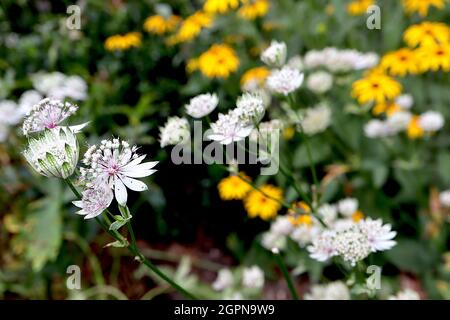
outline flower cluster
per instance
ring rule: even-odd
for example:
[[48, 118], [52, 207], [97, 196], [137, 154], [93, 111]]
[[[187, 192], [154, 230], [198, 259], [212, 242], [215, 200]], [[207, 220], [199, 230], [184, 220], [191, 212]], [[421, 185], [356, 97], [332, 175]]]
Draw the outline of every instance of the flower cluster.
[[[174, 145], [182, 143], [187, 143], [190, 138], [190, 128], [189, 123], [187, 119], [174, 116], [169, 118], [166, 123], [165, 126], [160, 128], [160, 144], [162, 148], [169, 145]], [[198, 112], [200, 111], [196, 110]]]
[[69, 76], [59, 72], [45, 73], [47, 72], [38, 72], [32, 76], [32, 82], [35, 89], [41, 94], [54, 99], [63, 100], [67, 98], [75, 100], [82, 101], [87, 98], [87, 84], [80, 76], [74, 75]]
[[119, 34], [108, 37], [105, 41], [104, 45], [107, 51], [122, 51], [127, 50], [131, 48], [136, 48], [141, 46], [142, 42], [142, 37], [141, 33], [137, 32], [130, 32], [123, 35]]

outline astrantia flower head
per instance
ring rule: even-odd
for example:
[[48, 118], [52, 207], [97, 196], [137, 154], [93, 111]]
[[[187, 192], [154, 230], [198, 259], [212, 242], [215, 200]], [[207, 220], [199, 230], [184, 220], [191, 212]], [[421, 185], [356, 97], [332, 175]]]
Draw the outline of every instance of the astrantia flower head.
[[259, 288], [263, 287], [264, 283], [264, 273], [262, 269], [257, 266], [250, 266], [252, 267], [245, 268], [243, 272], [242, 279], [242, 283], [244, 287], [249, 288]]
[[165, 127], [160, 127], [160, 144], [162, 148], [169, 145], [176, 145], [182, 143], [187, 143], [190, 139], [190, 128], [189, 123], [187, 119], [174, 116], [169, 118], [164, 126]]
[[395, 103], [401, 107], [403, 109], [410, 109], [412, 106], [414, 102], [414, 98], [409, 94], [402, 94], [395, 99]]
[[325, 285], [314, 285], [311, 289], [310, 293], [305, 295], [305, 300], [350, 300], [350, 291], [344, 283], [340, 281], [336, 281]]
[[434, 111], [428, 111], [422, 114], [421, 113], [419, 120], [419, 124], [422, 129], [427, 132], [434, 132], [440, 130], [444, 125], [445, 120], [442, 114], [438, 112]]
[[305, 110], [303, 118], [301, 121], [301, 130], [308, 135], [313, 135], [325, 131], [329, 125], [331, 121], [331, 109], [325, 104], [320, 104], [312, 108], [309, 108]]
[[18, 124], [21, 120], [23, 115], [19, 107], [14, 101], [10, 100], [4, 100], [0, 101], [0, 121], [3, 123], [10, 125], [14, 125]]
[[60, 127], [50, 130], [46, 130], [35, 138], [29, 138], [27, 149], [23, 152], [24, 156], [30, 165], [39, 173], [45, 176], [61, 178], [65, 179], [72, 175], [77, 165], [79, 154], [79, 149], [78, 142], [72, 130], [67, 127]]
[[364, 129], [365, 136], [369, 138], [375, 138], [386, 137], [392, 134], [390, 127], [387, 123], [388, 122], [381, 120], [377, 119], [373, 119], [369, 121], [369, 122], [365, 124]]
[[247, 92], [239, 97], [236, 103], [236, 108], [232, 110], [233, 114], [241, 121], [244, 126], [253, 126], [259, 122], [262, 118], [264, 114], [265, 110], [264, 102], [261, 96], [257, 93], [253, 93]]
[[271, 67], [282, 67], [285, 63], [286, 62], [287, 50], [286, 44], [283, 42], [278, 42], [274, 40], [273, 40], [268, 48], [263, 51], [261, 55], [261, 60], [266, 64]]
[[82, 199], [77, 201], [73, 201], [73, 204], [82, 209], [76, 212], [76, 213], [80, 215], [84, 215], [84, 219], [89, 219], [94, 218], [102, 213], [105, 209], [109, 207], [114, 197], [113, 193], [111, 189], [108, 185], [104, 184], [98, 184], [100, 185], [95, 185], [91, 188], [86, 189], [82, 194]]
[[141, 163], [147, 155], [138, 155], [136, 146], [131, 147], [127, 141], [122, 141], [118, 139], [103, 140], [99, 146], [94, 145], [89, 148], [84, 155], [83, 162], [87, 167], [80, 169], [81, 173], [81, 180], [86, 182], [88, 189], [97, 185], [106, 184], [109, 188], [114, 189], [115, 196], [118, 203], [123, 206], [127, 203], [127, 192], [126, 188], [140, 192], [148, 189], [146, 184], [133, 178], [142, 178], [153, 174], [156, 170], [151, 169], [158, 163], [158, 161]]
[[348, 217], [352, 215], [353, 213], [357, 211], [358, 207], [359, 204], [357, 199], [353, 198], [346, 198], [339, 201], [338, 206], [339, 213], [340, 213], [344, 216]]
[[306, 248], [310, 252], [310, 257], [318, 261], [322, 262], [326, 261], [332, 257], [336, 255], [336, 251], [334, 243], [334, 239], [336, 235], [335, 231], [330, 230], [326, 230], [319, 235], [319, 236], [314, 239], [311, 245]]
[[218, 274], [216, 279], [212, 285], [213, 289], [217, 291], [222, 291], [232, 286], [233, 284], [234, 278], [232, 273], [229, 269], [225, 268], [219, 270]]
[[388, 250], [396, 245], [396, 241], [392, 240], [396, 235], [396, 232], [391, 230], [391, 225], [387, 224], [383, 225], [383, 221], [380, 219], [374, 220], [370, 218], [367, 218], [359, 222], [359, 227], [362, 232], [365, 233], [368, 239], [372, 252]]
[[359, 261], [363, 260], [369, 255], [372, 250], [372, 247], [367, 235], [357, 226], [353, 226], [349, 228], [344, 230], [337, 233], [334, 239], [334, 247], [338, 255], [342, 257], [344, 261], [349, 262], [353, 267]]
[[212, 140], [220, 142], [222, 144], [228, 144], [242, 140], [249, 136], [253, 128], [239, 119], [232, 111], [226, 114], [219, 114], [217, 121], [211, 124], [210, 132], [207, 137]]
[[[69, 102], [64, 102], [47, 98], [45, 98], [35, 105], [25, 118], [23, 125], [23, 131], [24, 135], [41, 131], [47, 129], [52, 129], [58, 127], [65, 120], [76, 112], [79, 107]], [[70, 127], [74, 134], [78, 132], [88, 124], [86, 123], [79, 125]]]
[[411, 113], [407, 111], [398, 111], [388, 118], [387, 119], [386, 123], [392, 133], [395, 133], [406, 130], [410, 121], [412, 117]]
[[206, 94], [202, 94], [195, 97], [190, 100], [190, 103], [185, 106], [187, 114], [195, 118], [200, 118], [205, 116], [211, 113], [217, 106], [219, 101], [217, 96], [215, 93], [211, 94], [207, 92]]
[[308, 77], [306, 82], [307, 88], [315, 93], [320, 94], [322, 94], [326, 92], [331, 89], [333, 82], [333, 78], [331, 74], [325, 71], [318, 71], [314, 73], [313, 73]]
[[274, 70], [267, 79], [266, 83], [269, 89], [274, 92], [280, 94], [287, 95], [292, 92], [298, 89], [302, 85], [304, 77], [304, 74], [299, 71], [298, 69], [294, 69], [286, 66], [279, 70]]

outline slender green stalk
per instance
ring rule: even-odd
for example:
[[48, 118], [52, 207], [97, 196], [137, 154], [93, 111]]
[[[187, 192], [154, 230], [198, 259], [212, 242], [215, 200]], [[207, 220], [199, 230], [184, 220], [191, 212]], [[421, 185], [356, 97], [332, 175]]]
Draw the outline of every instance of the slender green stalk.
[[293, 299], [295, 300], [299, 300], [299, 299], [298, 295], [291, 278], [286, 266], [277, 249], [275, 249], [272, 251], [275, 258], [275, 260], [279, 267], [285, 279]]
[[[136, 241], [132, 227], [130, 222], [128, 220], [127, 225], [129, 231], [132, 243], [126, 247], [134, 256], [138, 258], [140, 262], [147, 266], [147, 267], [170, 285], [175, 289], [186, 297], [190, 299], [196, 300], [197, 298], [192, 294], [183, 288], [171, 279], [165, 274], [160, 270], [152, 263], [142, 255], [136, 245]], [[96, 220], [105, 231], [109, 234], [115, 239], [123, 243], [123, 238], [117, 231], [113, 232], [104, 223], [101, 219], [96, 218]], [[78, 199], [81, 199], [81, 194], [78, 192], [69, 179], [63, 179]], [[110, 223], [109, 218], [103, 213], [102, 215], [105, 220], [109, 225]], [[125, 207], [119, 206], [119, 209], [123, 215], [122, 210], [129, 210]], [[128, 211], [125, 212], [128, 214]]]

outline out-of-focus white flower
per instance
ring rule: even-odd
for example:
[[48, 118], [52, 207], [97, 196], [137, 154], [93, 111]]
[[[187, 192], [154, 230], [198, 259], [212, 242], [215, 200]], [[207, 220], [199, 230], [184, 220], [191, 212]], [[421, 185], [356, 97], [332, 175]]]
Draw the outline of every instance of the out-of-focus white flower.
[[441, 113], [434, 111], [428, 111], [422, 114], [421, 113], [419, 120], [419, 124], [422, 129], [427, 132], [434, 132], [440, 130], [444, 125], [445, 120]]
[[[37, 104], [33, 106], [31, 111], [27, 115], [22, 126], [24, 135], [41, 131], [45, 129], [52, 129], [58, 127], [65, 120], [76, 112], [79, 107], [68, 102], [64, 102], [47, 98], [45, 98]], [[70, 127], [74, 134], [78, 132], [88, 124], [86, 123]]]
[[278, 42], [274, 40], [273, 40], [268, 48], [267, 48], [262, 52], [261, 56], [261, 60], [266, 64], [271, 67], [280, 67], [284, 65], [286, 60], [287, 52], [287, 48], [285, 43], [283, 42]]
[[396, 232], [391, 230], [391, 225], [387, 224], [383, 225], [383, 221], [381, 219], [373, 220], [371, 218], [367, 218], [359, 222], [359, 227], [366, 235], [370, 244], [372, 252], [388, 250], [396, 245], [396, 241], [392, 240], [396, 235]]
[[242, 300], [244, 299], [243, 295], [239, 292], [233, 292], [229, 293], [226, 293], [223, 298], [225, 300]]
[[320, 67], [325, 67], [332, 72], [346, 72], [356, 70], [368, 69], [377, 65], [379, 58], [377, 54], [372, 52], [367, 53], [363, 53], [350, 49], [341, 50], [333, 47], [329, 47], [321, 50], [312, 50], [306, 53], [304, 60], [304, 64], [308, 69], [312, 69]]
[[239, 120], [239, 119], [232, 111], [226, 114], [219, 114], [217, 121], [211, 124], [211, 129], [208, 135], [208, 138], [214, 141], [217, 141], [224, 145], [243, 140], [249, 135], [253, 129], [253, 127]]
[[281, 94], [286, 95], [298, 89], [302, 85], [304, 77], [304, 74], [299, 71], [298, 69], [294, 69], [286, 66], [281, 69], [273, 70], [269, 76], [266, 81], [267, 87], [273, 92]]
[[169, 145], [175, 145], [183, 143], [183, 144], [187, 143], [190, 139], [190, 127], [189, 123], [186, 119], [175, 116], [169, 118], [165, 124], [164, 127], [160, 127], [160, 146], [165, 147]]
[[350, 218], [340, 218], [334, 221], [334, 222], [332, 225], [333, 230], [337, 232], [338, 232], [349, 229], [350, 228], [355, 225], [355, 221], [353, 221], [353, 219], [349, 217]]
[[313, 135], [325, 131], [329, 125], [331, 121], [331, 109], [325, 104], [320, 104], [314, 107], [306, 109], [303, 119], [301, 121], [301, 127], [304, 133], [308, 135]]
[[375, 67], [378, 63], [379, 61], [379, 57], [377, 53], [373, 52], [368, 52], [370, 53], [361, 54], [357, 55], [357, 59], [355, 60], [354, 65], [355, 70], [359, 70], [368, 69]]
[[336, 220], [337, 216], [337, 209], [335, 205], [327, 204], [323, 204], [317, 209], [318, 214], [327, 225], [330, 225]]
[[303, 248], [304, 247], [309, 244], [319, 235], [321, 231], [319, 227], [315, 224], [311, 225], [305, 225], [303, 224], [298, 226], [291, 232], [290, 237], [293, 240], [297, 242], [299, 246]]
[[253, 266], [246, 268], [243, 270], [242, 281], [243, 286], [247, 288], [262, 288], [264, 284], [264, 273], [262, 269], [257, 266]]
[[313, 285], [309, 293], [305, 295], [305, 300], [350, 300], [350, 292], [347, 286], [341, 281], [337, 281], [324, 285]]
[[386, 121], [387, 124], [392, 131], [393, 132], [398, 132], [406, 130], [409, 124], [412, 117], [412, 114], [408, 111], [398, 111], [389, 117]]
[[32, 110], [33, 106], [39, 103], [43, 98], [43, 97], [38, 91], [34, 90], [28, 90], [23, 93], [22, 94], [19, 100], [19, 105], [20, 111], [23, 115], [27, 115]]
[[41, 134], [35, 138], [30, 138], [27, 147], [23, 153], [29, 164], [39, 173], [44, 176], [61, 178], [65, 179], [72, 175], [77, 165], [79, 154], [79, 148], [77, 139], [71, 129], [67, 127], [60, 127], [50, 130], [46, 130]]
[[262, 141], [267, 144], [271, 141], [273, 144], [274, 140], [271, 139], [272, 135], [275, 135], [275, 141], [278, 141], [279, 134], [282, 128], [283, 128], [283, 124], [280, 120], [276, 119], [275, 119], [264, 122], [261, 122], [258, 127], [259, 130], [254, 129], [251, 133], [250, 138], [250, 140], [255, 141]]
[[357, 199], [353, 198], [347, 198], [340, 200], [338, 203], [338, 210], [343, 216], [348, 217], [352, 215], [358, 210], [358, 208], [359, 204]]
[[82, 161], [88, 168], [81, 168], [81, 180], [86, 182], [86, 186], [90, 188], [96, 185], [106, 184], [109, 188], [114, 189], [115, 198], [120, 205], [125, 206], [127, 201], [127, 187], [131, 190], [140, 192], [148, 189], [146, 184], [134, 178], [142, 178], [153, 174], [156, 170], [152, 169], [158, 162], [158, 161], [141, 163], [147, 155], [138, 155], [136, 146], [131, 147], [127, 141], [122, 141], [119, 139], [103, 140], [99, 146], [95, 145], [91, 146], [86, 152]]
[[409, 110], [412, 106], [414, 102], [412, 95], [408, 94], [404, 94], [399, 96], [395, 99], [395, 103], [401, 107], [403, 109]]
[[258, 93], [250, 92], [246, 92], [238, 98], [236, 104], [236, 108], [231, 111], [242, 123], [243, 126], [248, 126], [252, 127], [260, 121], [264, 115], [265, 110], [264, 103], [262, 97]]
[[83, 191], [81, 200], [71, 202], [82, 210], [75, 212], [80, 215], [84, 215], [84, 219], [89, 219], [94, 218], [102, 213], [105, 209], [109, 207], [114, 197], [112, 191], [108, 185], [104, 184], [99, 184], [101, 185], [96, 185]]
[[87, 86], [85, 81], [80, 77], [75, 75], [73, 76], [67, 76], [64, 74], [59, 72], [55, 72], [49, 73], [40, 72], [32, 76], [32, 81], [34, 88], [44, 95], [57, 99], [63, 100], [66, 98], [71, 98], [75, 100], [85, 100], [87, 97]]
[[7, 124], [0, 122], [0, 142], [5, 142], [8, 136], [9, 132], [9, 126]]
[[349, 262], [353, 266], [355, 266], [357, 262], [363, 260], [370, 254], [371, 250], [371, 245], [366, 234], [362, 232], [360, 228], [356, 225], [350, 228], [336, 233], [334, 240], [334, 247], [338, 255], [342, 257], [344, 261]]
[[365, 124], [364, 128], [364, 132], [367, 138], [379, 138], [386, 137], [392, 134], [392, 131], [386, 121], [384, 121], [377, 119], [373, 119], [371, 120]]
[[301, 71], [304, 69], [304, 65], [302, 57], [298, 55], [296, 55], [289, 59], [287, 63], [286, 64], [287, 66], [292, 68], [297, 69], [300, 71]]
[[290, 234], [294, 228], [292, 224], [286, 216], [279, 216], [272, 224], [270, 230], [273, 234], [274, 233], [278, 235], [282, 235], [286, 236]]
[[444, 190], [446, 191], [442, 191], [439, 195], [439, 200], [442, 206], [443, 205], [445, 207], [450, 208], [450, 190]]
[[310, 252], [310, 257], [318, 261], [322, 262], [326, 261], [332, 257], [336, 255], [336, 250], [335, 246], [334, 241], [336, 234], [333, 230], [325, 230], [317, 237], [313, 240], [311, 245], [306, 248]]
[[392, 295], [387, 299], [390, 300], [420, 300], [420, 296], [417, 292], [417, 291], [407, 288], [398, 292], [396, 295]]
[[216, 280], [213, 282], [212, 286], [214, 290], [218, 291], [222, 291], [232, 286], [233, 284], [234, 278], [232, 273], [228, 268], [224, 268], [219, 270]]
[[66, 77], [63, 73], [57, 72], [48, 73], [42, 72], [34, 74], [31, 78], [33, 85], [33, 87], [41, 93], [47, 95], [56, 88], [61, 87]]
[[217, 107], [219, 100], [215, 93], [211, 94], [207, 92], [206, 94], [202, 94], [195, 97], [190, 100], [190, 103], [185, 106], [187, 114], [195, 118], [201, 118], [209, 114]]
[[23, 116], [20, 110], [18, 105], [13, 101], [9, 100], [4, 100], [0, 101], [0, 122], [10, 125], [14, 125], [18, 124], [21, 120]]
[[306, 82], [306, 85], [308, 89], [318, 94], [322, 94], [326, 92], [331, 89], [333, 82], [333, 78], [331, 74], [327, 72], [323, 71], [318, 71], [309, 75]]
[[261, 245], [268, 250], [271, 250], [276, 249], [281, 250], [285, 248], [286, 244], [286, 236], [270, 231], [268, 232], [263, 233], [261, 240]]

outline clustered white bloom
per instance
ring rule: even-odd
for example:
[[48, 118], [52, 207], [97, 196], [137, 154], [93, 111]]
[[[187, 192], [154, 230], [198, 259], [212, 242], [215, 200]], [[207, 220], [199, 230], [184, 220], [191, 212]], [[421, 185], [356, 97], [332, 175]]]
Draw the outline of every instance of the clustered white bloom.
[[401, 291], [400, 291], [395, 295], [390, 296], [388, 299], [391, 300], [420, 300], [420, 296], [416, 291], [408, 288]]
[[[27, 115], [24, 121], [22, 128], [24, 135], [39, 132], [46, 129], [52, 129], [60, 126], [62, 122], [77, 111], [79, 107], [69, 102], [64, 102], [57, 100], [46, 98], [41, 100], [38, 104], [34, 105], [31, 110]], [[79, 125], [70, 127], [74, 133], [78, 132], [88, 124], [86, 123]]]
[[17, 124], [21, 121], [23, 116], [20, 111], [19, 107], [14, 101], [10, 100], [2, 100], [4, 101], [0, 101], [0, 122], [6, 124], [4, 125], [12, 126]]
[[248, 267], [243, 270], [242, 281], [243, 286], [247, 288], [262, 288], [264, 284], [264, 273], [262, 269], [257, 266], [250, 266], [252, 267]]
[[304, 110], [302, 118], [300, 122], [301, 128], [306, 135], [313, 135], [322, 132], [326, 130], [330, 124], [331, 120], [331, 109], [325, 104], [320, 104], [314, 107]]
[[186, 119], [175, 116], [169, 118], [164, 126], [165, 127], [160, 127], [160, 144], [162, 148], [169, 145], [175, 145], [183, 143], [184, 144], [188, 143], [190, 139], [190, 127], [189, 123]]
[[338, 232], [337, 232], [333, 240], [333, 245], [336, 251], [337, 255], [341, 256], [344, 261], [349, 262], [353, 267], [357, 262], [366, 258], [371, 252], [371, 248], [369, 243], [368, 236], [357, 226], [353, 226]]
[[82, 210], [75, 212], [80, 215], [84, 215], [84, 219], [89, 219], [94, 218], [102, 213], [105, 209], [109, 207], [114, 197], [113, 193], [111, 189], [108, 185], [104, 184], [99, 184], [91, 187], [82, 192], [82, 198], [83, 199], [71, 202]]
[[202, 94], [195, 97], [191, 99], [189, 104], [186, 105], [186, 110], [187, 114], [195, 118], [201, 118], [211, 113], [217, 106], [219, 101], [217, 96], [215, 93], [211, 94], [207, 92], [206, 94]]
[[77, 165], [79, 154], [79, 149], [78, 142], [73, 131], [67, 127], [60, 127], [50, 130], [46, 130], [36, 138], [30, 138], [27, 147], [23, 153], [28, 163], [39, 173], [48, 177], [67, 178], [72, 175]]
[[128, 195], [127, 188], [131, 190], [140, 192], [148, 189], [146, 184], [134, 178], [143, 178], [152, 174], [157, 170], [151, 169], [158, 163], [157, 161], [141, 163], [147, 155], [141, 155], [137, 154], [137, 146], [130, 146], [128, 142], [118, 139], [102, 140], [99, 146], [95, 145], [91, 146], [86, 152], [83, 159], [83, 163], [86, 167], [80, 169], [81, 175], [81, 180], [85, 182], [88, 188], [94, 188], [98, 185], [105, 185], [114, 190], [115, 197], [118, 203], [122, 206], [126, 205]]
[[287, 47], [285, 43], [283, 42], [278, 42], [274, 40], [273, 40], [268, 48], [267, 48], [262, 52], [261, 56], [261, 60], [266, 64], [271, 67], [280, 67], [284, 65], [286, 61], [287, 53]]
[[329, 73], [325, 71], [318, 71], [309, 75], [307, 79], [306, 84], [307, 88], [315, 93], [320, 94], [322, 94], [330, 90], [333, 84], [333, 76]]
[[402, 94], [395, 99], [395, 103], [401, 107], [403, 109], [410, 110], [414, 102], [412, 95], [408, 94]]
[[310, 292], [305, 295], [305, 300], [350, 300], [350, 292], [347, 286], [341, 281], [337, 281], [324, 285], [316, 285], [312, 286]]
[[312, 50], [306, 53], [304, 60], [305, 68], [312, 69], [322, 67], [326, 68], [332, 72], [346, 72], [356, 70], [368, 69], [377, 65], [379, 58], [376, 53], [363, 53], [350, 49], [341, 50], [333, 47], [328, 47], [321, 50]]
[[450, 208], [450, 190], [444, 190], [446, 191], [442, 191], [439, 195], [439, 200], [442, 206], [449, 208]]
[[39, 72], [32, 76], [32, 80], [34, 88], [44, 95], [56, 99], [63, 100], [66, 98], [70, 98], [76, 100], [85, 100], [87, 97], [87, 86], [85, 81], [81, 77], [77, 76], [68, 76], [62, 73], [58, 72], [47, 73], [43, 72]]
[[302, 85], [304, 78], [304, 74], [297, 69], [287, 66], [282, 67], [284, 68], [278, 69], [272, 70], [272, 71], [266, 81], [268, 89], [275, 93], [286, 95], [298, 89]]
[[358, 209], [359, 203], [357, 199], [353, 198], [346, 198], [339, 201], [337, 207], [338, 205], [338, 209], [339, 213], [346, 217], [349, 217], [353, 215]]
[[420, 115], [419, 122], [420, 127], [426, 132], [434, 132], [440, 130], [444, 125], [445, 120], [442, 114], [438, 112], [434, 111], [428, 111]]
[[219, 270], [216, 280], [213, 282], [212, 286], [214, 290], [218, 291], [222, 291], [226, 289], [231, 287], [233, 285], [234, 279], [232, 272], [228, 268], [224, 268]]

